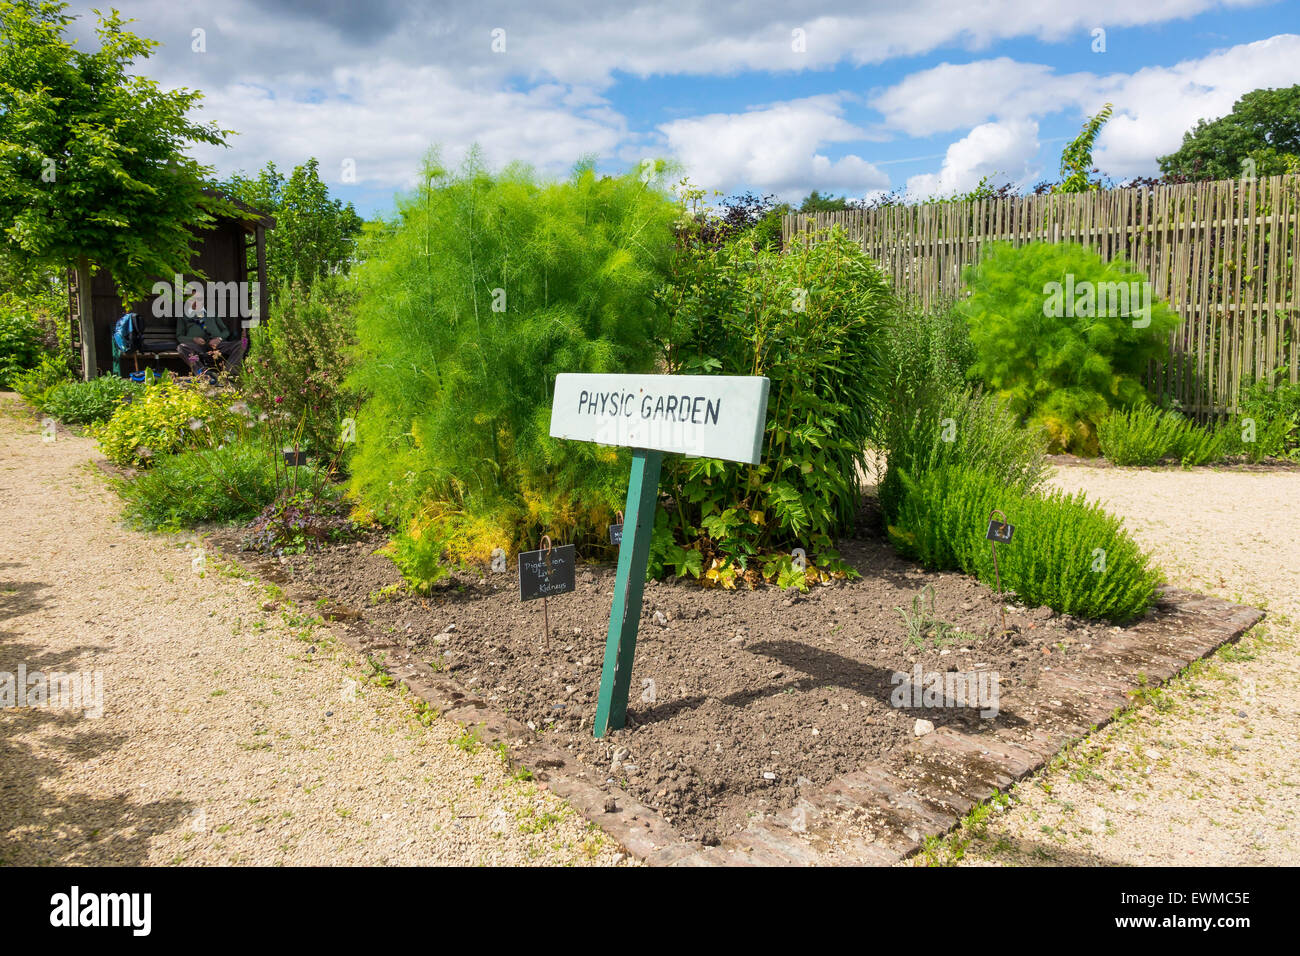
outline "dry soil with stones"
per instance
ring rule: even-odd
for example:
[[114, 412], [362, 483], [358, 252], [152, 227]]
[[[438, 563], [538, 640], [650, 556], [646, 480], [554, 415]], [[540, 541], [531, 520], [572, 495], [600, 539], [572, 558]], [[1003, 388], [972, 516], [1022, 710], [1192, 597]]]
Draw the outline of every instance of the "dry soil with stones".
[[47, 443], [31, 413], [10, 393], [0, 397], [0, 672], [101, 672], [103, 681], [103, 716], [37, 706], [0, 709], [0, 864], [610, 864], [623, 859], [618, 848], [552, 795], [508, 776], [495, 753], [449, 744], [461, 731], [444, 720], [421, 717], [397, 688], [366, 681], [364, 667], [321, 625], [267, 593], [265, 585], [231, 573], [178, 540], [126, 530], [119, 521], [120, 503], [93, 464], [94, 442], [61, 430]]

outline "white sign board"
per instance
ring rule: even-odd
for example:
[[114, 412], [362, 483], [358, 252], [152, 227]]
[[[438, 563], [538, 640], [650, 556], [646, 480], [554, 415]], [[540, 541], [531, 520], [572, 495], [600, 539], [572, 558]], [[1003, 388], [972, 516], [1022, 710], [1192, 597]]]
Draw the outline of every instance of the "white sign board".
[[556, 377], [550, 429], [553, 437], [707, 457], [757, 464], [760, 459], [770, 381], [766, 377], [590, 374], [562, 373]]

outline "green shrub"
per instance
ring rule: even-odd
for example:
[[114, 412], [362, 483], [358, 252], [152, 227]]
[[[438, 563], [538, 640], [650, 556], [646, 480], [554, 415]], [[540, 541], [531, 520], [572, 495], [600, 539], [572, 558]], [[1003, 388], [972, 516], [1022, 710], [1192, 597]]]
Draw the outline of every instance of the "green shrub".
[[968, 321], [977, 358], [972, 374], [1006, 400], [1012, 412], [1047, 431], [1051, 450], [1097, 454], [1096, 425], [1111, 408], [1130, 408], [1147, 399], [1141, 378], [1149, 362], [1162, 362], [1168, 358], [1168, 338], [1180, 319], [1164, 302], [1151, 297], [1149, 315], [1141, 312], [1129, 293], [1147, 288], [1145, 277], [1120, 258], [1108, 261], [1079, 244], [1036, 242], [1017, 247], [1000, 242], [987, 247], [979, 264], [968, 268], [964, 278], [971, 295], [959, 307]]
[[241, 387], [255, 405], [283, 412], [290, 421], [302, 423], [302, 446], [320, 457], [331, 458], [337, 451], [344, 436], [343, 421], [355, 415], [357, 401], [344, 387], [344, 381], [351, 368], [352, 350], [355, 345], [355, 293], [340, 276], [325, 276], [310, 287], [283, 285], [268, 317], [258, 329], [249, 355], [241, 369]]
[[283, 489], [262, 511], [250, 526], [241, 544], [242, 549], [277, 555], [302, 553], [312, 548], [347, 539], [356, 532], [356, 525], [348, 518], [346, 505], [340, 501], [335, 485], [321, 482], [316, 487], [299, 490]]
[[1271, 457], [1294, 458], [1300, 450], [1300, 383], [1295, 384], [1280, 380], [1287, 369], [1281, 368], [1269, 377], [1252, 383], [1239, 398], [1237, 414], [1225, 429], [1227, 454], [1244, 456], [1254, 463]]
[[230, 411], [228, 397], [208, 394], [206, 389], [196, 383], [166, 377], [147, 388], [129, 404], [122, 404], [107, 422], [91, 429], [108, 459], [120, 465], [148, 467], [162, 457], [190, 448], [214, 446], [224, 441], [226, 435], [241, 426], [240, 418]]
[[932, 389], [901, 397], [888, 414], [885, 439], [888, 463], [878, 494], [887, 521], [895, 520], [904, 491], [903, 473], [917, 478], [943, 467], [959, 467], [988, 474], [1001, 485], [1022, 493], [1032, 492], [1042, 484], [1046, 471], [1043, 436], [1033, 429], [1025, 429], [997, 398], [974, 391], [942, 392]]
[[1186, 465], [1199, 465], [1218, 460], [1224, 455], [1226, 431], [1210, 427], [1203, 427], [1176, 412], [1163, 410], [1150, 405], [1140, 405], [1128, 411], [1112, 411], [1098, 423], [1098, 438], [1101, 454], [1117, 465], [1154, 465], [1169, 457]]
[[1184, 418], [1182, 426], [1172, 450], [1174, 456], [1185, 466], [1203, 465], [1219, 461], [1224, 457], [1228, 434], [1225, 429], [1213, 426], [1203, 426]]
[[1294, 458], [1296, 454], [1295, 439], [1300, 433], [1300, 418], [1297, 414], [1266, 410], [1255, 415], [1237, 414], [1223, 426], [1223, 451], [1226, 456], [1243, 457], [1254, 464], [1269, 458]]
[[960, 569], [991, 585], [995, 581], [992, 553], [985, 537], [991, 512], [997, 508], [1016, 529], [1012, 541], [998, 548], [998, 568], [1002, 585], [1029, 605], [1046, 605], [1062, 613], [1122, 622], [1136, 617], [1148, 609], [1161, 578], [1149, 559], [1123, 529], [1122, 523], [1080, 494], [1026, 494], [1006, 486], [991, 475], [959, 467], [942, 467], [915, 479], [903, 475], [904, 492], [895, 519], [888, 526], [888, 534], [900, 552], [933, 569]]
[[429, 594], [435, 584], [451, 573], [445, 561], [448, 542], [447, 536], [440, 533], [440, 526], [435, 522], [416, 519], [395, 535], [383, 550], [395, 564], [413, 593], [425, 595]]
[[771, 380], [762, 461], [757, 467], [709, 459], [668, 459], [661, 485], [676, 501], [672, 522], [659, 521], [658, 568], [697, 575], [713, 571], [726, 584], [758, 554], [769, 554], [763, 573], [769, 577], [779, 570], [772, 555], [802, 544], [815, 566], [842, 571], [833, 547], [834, 537], [851, 529], [860, 497], [859, 476], [881, 402], [880, 332], [896, 306], [883, 273], [842, 230], [836, 229], [816, 243], [797, 242], [783, 254], [756, 248], [747, 236], [718, 248], [694, 249], [690, 261], [680, 262], [667, 294], [674, 317], [668, 357], [669, 371], [687, 374], [765, 375]]
[[43, 411], [49, 394], [59, 385], [73, 381], [72, 374], [61, 357], [53, 354], [46, 354], [41, 357], [36, 366], [26, 371], [15, 373], [11, 380], [10, 385], [24, 400], [30, 406], [38, 411]]
[[[378, 233], [358, 268], [357, 355], [349, 385], [367, 396], [357, 415], [357, 446], [350, 462], [355, 490], [362, 505], [383, 521], [400, 524], [458, 514], [492, 523], [501, 537], [515, 547], [536, 542], [543, 532], [559, 542], [603, 540], [605, 525], [625, 497], [629, 455], [591, 444], [549, 438], [551, 387], [558, 372], [651, 372], [667, 317], [654, 294], [666, 274], [676, 210], [669, 197], [635, 175], [604, 177], [585, 165], [564, 182], [542, 182], [522, 166], [492, 176], [473, 158], [456, 176], [429, 165], [421, 189], [399, 201], [398, 218]], [[451, 559], [488, 560], [460, 537], [446, 539]]]
[[887, 396], [881, 420], [882, 430], [876, 437], [877, 444], [887, 448], [896, 438], [900, 420], [908, 420], [916, 409], [936, 396], [961, 393], [968, 389], [968, 372], [975, 363], [976, 355], [965, 319], [954, 308], [941, 308], [928, 312], [913, 308], [902, 311], [891, 318], [882, 331], [884, 389]]
[[145, 386], [113, 375], [104, 375], [87, 382], [78, 381], [59, 383], [45, 393], [42, 409], [61, 421], [70, 424], [96, 424], [108, 421], [129, 394], [133, 399], [142, 395]]
[[13, 388], [15, 375], [37, 366], [45, 352], [43, 341], [43, 330], [39, 322], [23, 312], [0, 307], [0, 389]]
[[259, 442], [237, 441], [217, 448], [198, 448], [159, 458], [154, 467], [140, 472], [133, 480], [118, 482], [118, 491], [126, 503], [126, 517], [135, 526], [149, 530], [176, 530], [205, 522], [229, 522], [250, 520], [275, 499], [278, 490], [275, 461]]

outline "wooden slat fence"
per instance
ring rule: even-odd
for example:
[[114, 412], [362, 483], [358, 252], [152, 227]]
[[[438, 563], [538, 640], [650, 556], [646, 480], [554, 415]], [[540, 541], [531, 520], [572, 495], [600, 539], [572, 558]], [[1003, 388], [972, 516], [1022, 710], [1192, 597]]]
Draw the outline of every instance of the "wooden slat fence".
[[976, 261], [988, 242], [1071, 241], [1091, 246], [1107, 259], [1123, 256], [1151, 280], [1154, 296], [1166, 299], [1185, 320], [1172, 335], [1170, 363], [1149, 370], [1149, 385], [1159, 394], [1178, 399], [1186, 410], [1205, 416], [1233, 412], [1241, 388], [1283, 366], [1292, 384], [1300, 378], [1300, 175], [1100, 191], [1082, 194], [1018, 197], [785, 216], [783, 241], [839, 225], [892, 276], [896, 291], [926, 308], [943, 307], [961, 294], [963, 269]]

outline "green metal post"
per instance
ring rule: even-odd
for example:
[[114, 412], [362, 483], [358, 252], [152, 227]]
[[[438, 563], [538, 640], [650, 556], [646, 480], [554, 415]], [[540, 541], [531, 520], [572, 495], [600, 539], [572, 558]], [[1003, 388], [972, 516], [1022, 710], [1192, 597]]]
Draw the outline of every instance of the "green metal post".
[[634, 449], [624, 520], [624, 535], [620, 546], [615, 586], [593, 735], [600, 739], [606, 732], [624, 727], [638, 628], [663, 455], [660, 451]]

